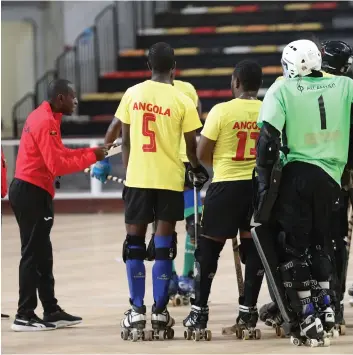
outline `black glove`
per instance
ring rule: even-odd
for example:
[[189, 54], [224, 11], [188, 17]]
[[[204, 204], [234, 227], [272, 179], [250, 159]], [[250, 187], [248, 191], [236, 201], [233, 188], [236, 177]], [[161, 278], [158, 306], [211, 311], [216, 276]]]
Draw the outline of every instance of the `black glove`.
[[187, 173], [189, 180], [197, 190], [201, 190], [204, 185], [209, 179], [209, 175], [206, 169], [201, 165], [197, 166], [199, 167], [194, 168], [190, 165]]

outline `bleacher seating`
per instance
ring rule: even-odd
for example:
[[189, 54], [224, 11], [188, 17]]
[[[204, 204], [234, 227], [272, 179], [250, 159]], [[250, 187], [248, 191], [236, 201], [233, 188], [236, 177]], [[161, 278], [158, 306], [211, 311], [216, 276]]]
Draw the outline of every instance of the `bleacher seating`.
[[352, 28], [335, 28], [333, 20], [335, 16], [344, 14], [353, 9], [345, 2], [270, 2], [266, 1], [244, 2], [213, 1], [209, 2], [186, 1], [178, 2], [172, 1], [172, 7], [168, 13], [156, 14], [155, 19], [155, 28], [140, 29], [137, 39], [137, 49], [120, 51], [117, 61], [118, 71], [103, 74], [98, 81], [98, 93], [84, 93], [80, 100], [80, 114], [93, 116], [96, 128], [104, 132], [112, 117], [123, 94], [128, 87], [147, 79], [150, 75], [146, 63], [147, 50], [154, 43], [160, 41], [168, 42], [174, 47], [177, 58], [177, 78], [191, 82], [197, 90], [202, 103], [204, 119], [211, 107], [220, 102], [231, 99], [230, 78], [235, 63], [246, 58], [256, 60], [263, 66], [264, 76], [263, 86], [258, 96], [262, 98], [277, 76], [281, 75], [280, 54], [284, 45], [293, 40], [301, 38], [320, 40], [328, 39], [334, 35], [338, 37], [343, 34], [352, 33]]

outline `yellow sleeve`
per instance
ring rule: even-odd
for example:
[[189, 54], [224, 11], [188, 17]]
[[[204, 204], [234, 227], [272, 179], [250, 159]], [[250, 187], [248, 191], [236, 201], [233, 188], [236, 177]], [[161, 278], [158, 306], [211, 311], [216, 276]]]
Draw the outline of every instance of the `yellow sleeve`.
[[185, 107], [184, 116], [182, 124], [182, 129], [184, 133], [185, 133], [196, 130], [201, 127], [202, 127], [202, 124], [199, 118], [199, 116], [195, 106], [191, 99], [185, 96], [184, 100], [183, 100]]
[[129, 91], [128, 89], [123, 96], [116, 111], [115, 116], [117, 118], [123, 123], [125, 124], [129, 124], [131, 123], [130, 121], [129, 110], [128, 110], [130, 98]]
[[197, 92], [195, 88], [192, 84], [189, 83], [190, 87], [190, 91], [189, 89], [190, 94], [189, 96], [192, 100], [194, 103], [196, 108], [198, 105], [198, 98], [199, 100]]
[[220, 131], [220, 126], [219, 119], [221, 115], [218, 111], [216, 106], [211, 109], [211, 110], [208, 115], [206, 120], [202, 131], [201, 132], [202, 135], [207, 138], [214, 141], [217, 141]]

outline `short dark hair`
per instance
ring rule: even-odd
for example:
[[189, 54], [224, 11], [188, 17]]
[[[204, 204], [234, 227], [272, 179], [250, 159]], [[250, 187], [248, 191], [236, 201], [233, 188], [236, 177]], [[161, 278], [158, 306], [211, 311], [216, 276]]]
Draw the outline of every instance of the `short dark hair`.
[[245, 91], [258, 91], [262, 84], [262, 68], [257, 62], [249, 60], [243, 60], [236, 65], [233, 74], [233, 79], [238, 78]]
[[165, 73], [173, 69], [175, 64], [174, 50], [168, 43], [162, 42], [158, 42], [151, 46], [149, 50], [148, 57], [148, 61], [151, 69], [161, 73]]
[[59, 95], [68, 95], [70, 88], [69, 86], [73, 84], [69, 81], [65, 79], [56, 79], [51, 82], [50, 83], [48, 87], [48, 98], [49, 100], [53, 100]]

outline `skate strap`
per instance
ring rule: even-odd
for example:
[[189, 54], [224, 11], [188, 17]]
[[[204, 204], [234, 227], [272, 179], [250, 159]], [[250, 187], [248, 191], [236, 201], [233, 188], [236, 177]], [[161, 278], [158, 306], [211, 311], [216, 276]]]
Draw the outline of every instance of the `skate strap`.
[[307, 305], [311, 303], [312, 302], [312, 298], [310, 297], [304, 297], [306, 298], [301, 298], [300, 300], [300, 304], [303, 305]]
[[316, 288], [317, 289], [313, 290], [313, 294], [312, 298], [315, 303], [322, 302], [324, 298], [324, 296], [331, 296], [333, 299], [335, 296], [335, 292], [333, 291], [328, 289], [324, 289]]
[[307, 281], [284, 281], [283, 284], [285, 288], [289, 289], [289, 288], [300, 291], [301, 290], [306, 290], [310, 289], [310, 280], [305, 280]]

